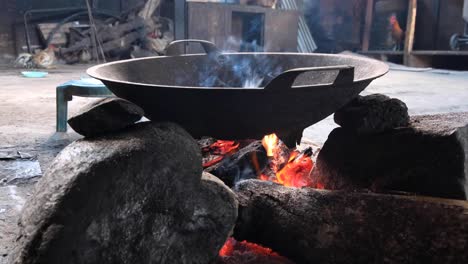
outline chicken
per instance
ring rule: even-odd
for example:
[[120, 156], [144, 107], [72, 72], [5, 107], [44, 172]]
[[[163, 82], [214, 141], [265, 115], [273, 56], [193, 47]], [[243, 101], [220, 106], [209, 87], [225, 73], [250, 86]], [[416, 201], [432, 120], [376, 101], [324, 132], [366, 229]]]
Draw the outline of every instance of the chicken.
[[35, 67], [39, 68], [50, 69], [55, 62], [55, 52], [56, 48], [52, 45], [49, 45], [47, 48], [33, 55], [32, 60]]
[[34, 67], [32, 59], [33, 57], [33, 55], [28, 53], [20, 53], [14, 63], [15, 68], [16, 67], [23, 68], [32, 68]]
[[394, 46], [394, 50], [401, 50], [403, 42], [405, 38], [405, 33], [400, 26], [400, 25], [397, 19], [396, 14], [392, 14], [389, 20], [391, 33], [392, 43]]

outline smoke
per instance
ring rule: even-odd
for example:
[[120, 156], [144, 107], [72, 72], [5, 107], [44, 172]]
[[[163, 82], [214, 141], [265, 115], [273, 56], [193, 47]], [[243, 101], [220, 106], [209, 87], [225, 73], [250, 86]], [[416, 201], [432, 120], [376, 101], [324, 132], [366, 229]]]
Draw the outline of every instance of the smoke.
[[231, 36], [226, 42], [226, 44], [219, 54], [212, 54], [209, 58], [209, 62], [202, 66], [198, 74], [200, 87], [228, 87], [257, 88], [265, 86], [274, 78], [283, 72], [283, 67], [278, 63], [274, 61], [268, 56], [260, 52], [254, 53], [247, 55], [226, 55], [222, 53], [232, 52], [231, 47], [249, 47], [249, 50], [263, 50], [263, 47], [257, 44], [256, 41], [250, 42], [241, 41]]
[[264, 86], [283, 71], [282, 66], [273, 62], [268, 56], [258, 53], [259, 54], [241, 55], [225, 55], [221, 54], [217, 55], [225, 58], [221, 60], [215, 58], [205, 65], [203, 65], [199, 73], [200, 86], [205, 87], [232, 87], [255, 88]]
[[[216, 54], [209, 54], [207, 64], [202, 66], [198, 74], [199, 84], [202, 87], [225, 87], [248, 88], [258, 88], [264, 86], [283, 71], [283, 67], [278, 63], [272, 60], [270, 56], [265, 56], [262, 52], [269, 49], [263, 44], [264, 19], [264, 15], [254, 14], [239, 13], [233, 12], [233, 25], [237, 26], [232, 30], [232, 35], [227, 38], [222, 47], [218, 47], [220, 52]], [[225, 55], [225, 53], [238, 52], [255, 52], [248, 55]]]

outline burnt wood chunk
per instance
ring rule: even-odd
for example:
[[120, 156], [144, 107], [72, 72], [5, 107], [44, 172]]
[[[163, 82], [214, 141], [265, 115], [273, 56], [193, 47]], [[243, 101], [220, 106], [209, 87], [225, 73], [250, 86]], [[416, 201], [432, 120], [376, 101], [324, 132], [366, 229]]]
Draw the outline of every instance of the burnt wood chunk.
[[220, 163], [219, 166], [214, 166], [212, 170], [208, 169], [208, 170], [223, 181], [227, 185], [231, 187], [237, 182], [244, 179], [258, 178], [261, 172], [264, 170], [268, 163], [268, 158], [265, 150], [260, 141], [254, 141], [230, 156], [226, 156]]
[[120, 130], [133, 124], [141, 119], [145, 112], [138, 106], [126, 100], [118, 98], [105, 98], [92, 103], [84, 107], [76, 114], [69, 118], [68, 123], [76, 132], [86, 137], [90, 137], [99, 135]]
[[265, 246], [298, 263], [468, 263], [468, 202], [464, 201], [439, 199], [411, 196], [399, 196], [363, 193], [319, 190], [310, 188], [288, 188], [274, 183], [256, 180], [248, 180], [239, 182], [235, 190], [239, 205], [239, 215], [233, 236], [239, 241], [245, 240]]
[[329, 136], [318, 156], [315, 169], [312, 173], [315, 186], [321, 185], [327, 189], [337, 190], [348, 189], [369, 189], [376, 192], [399, 191], [409, 192], [429, 196], [458, 199], [466, 199], [466, 178], [468, 174], [468, 113], [458, 113], [428, 116], [416, 116], [411, 118], [411, 125], [408, 127], [390, 130], [383, 133], [370, 135], [361, 135], [342, 128], [335, 129]]
[[148, 122], [137, 124], [120, 132], [91, 139], [83, 139], [70, 144], [57, 156], [44, 176], [37, 184], [35, 192], [25, 206], [19, 221], [20, 231], [9, 263], [25, 264], [42, 263], [81, 263], [210, 263], [216, 260], [220, 249], [233, 228], [237, 215], [237, 203], [231, 190], [215, 177], [205, 174], [202, 179], [201, 155], [195, 140], [181, 128], [173, 124], [155, 124]]
[[359, 96], [350, 103], [335, 113], [334, 118], [335, 122], [342, 127], [360, 134], [365, 134], [380, 133], [395, 128], [408, 126], [409, 122], [409, 117], [407, 105], [398, 99], [388, 97], [388, 96], [380, 94], [373, 94], [366, 96]]

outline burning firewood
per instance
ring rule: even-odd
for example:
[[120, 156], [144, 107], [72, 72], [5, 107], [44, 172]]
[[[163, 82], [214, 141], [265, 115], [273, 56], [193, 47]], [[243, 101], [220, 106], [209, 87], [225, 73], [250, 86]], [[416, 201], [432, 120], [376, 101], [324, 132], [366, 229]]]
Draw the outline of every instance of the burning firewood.
[[239, 215], [234, 232], [234, 238], [261, 244], [298, 263], [468, 263], [468, 202], [423, 197], [383, 195], [334, 191], [323, 191], [310, 188], [288, 188], [277, 184], [255, 180], [247, 180], [237, 184], [235, 190], [239, 204]]
[[301, 152], [297, 151], [293, 151], [287, 164], [276, 174], [277, 182], [285, 186], [294, 187], [300, 187], [311, 186], [312, 182], [310, 175], [313, 168], [314, 164], [311, 158], [313, 154], [312, 148], [308, 148]]
[[242, 141], [250, 143], [245, 145], [234, 141], [230, 141], [202, 139], [199, 142], [203, 155], [203, 166], [207, 172], [212, 173], [221, 179], [229, 186], [233, 186], [236, 182], [246, 179], [258, 179], [280, 183], [286, 186], [297, 187], [311, 186], [312, 182], [310, 177], [314, 164], [312, 158], [313, 152], [311, 147], [305, 149], [301, 151], [295, 150], [290, 150], [275, 134], [271, 134], [264, 137], [262, 141]]
[[254, 142], [240, 149], [233, 154], [228, 156], [215, 168], [211, 172], [222, 180], [229, 186], [233, 186], [237, 182], [243, 179], [247, 179], [258, 178], [261, 173], [266, 167], [268, 160], [266, 153], [260, 141], [254, 141]]
[[292, 151], [274, 134], [263, 137], [262, 143], [265, 148], [270, 159], [269, 162], [269, 167], [262, 175], [259, 179], [268, 180], [279, 183], [286, 186], [295, 187], [299, 187], [310, 186], [311, 184], [310, 174], [313, 168], [314, 164], [311, 158], [313, 154], [312, 148], [310, 147], [302, 151], [293, 150]]

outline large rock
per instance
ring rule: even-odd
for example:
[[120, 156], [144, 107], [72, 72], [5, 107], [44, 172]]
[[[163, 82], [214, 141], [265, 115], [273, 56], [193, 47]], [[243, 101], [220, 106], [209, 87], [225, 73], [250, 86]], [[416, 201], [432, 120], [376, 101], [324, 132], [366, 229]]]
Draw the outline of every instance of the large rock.
[[360, 134], [365, 134], [380, 133], [395, 128], [407, 126], [409, 123], [409, 117], [407, 105], [398, 99], [388, 97], [388, 96], [380, 94], [373, 94], [366, 96], [359, 96], [350, 103], [335, 113], [334, 118], [335, 122], [342, 127]]
[[38, 182], [36, 191], [23, 210], [19, 223], [21, 229], [15, 249], [11, 256], [11, 263], [71, 263], [208, 263], [216, 259], [219, 250], [231, 231], [237, 216], [237, 203], [231, 191], [220, 181], [206, 174], [202, 179], [201, 155], [196, 142], [181, 128], [172, 124], [139, 123], [119, 133], [73, 142], [58, 155], [43, 178]]
[[126, 100], [118, 98], [106, 98], [92, 103], [84, 107], [76, 114], [69, 118], [68, 123], [76, 132], [86, 137], [90, 137], [116, 131], [118, 131], [131, 125], [142, 118], [144, 114], [143, 109], [136, 105]]
[[371, 135], [361, 135], [342, 128], [335, 129], [329, 136], [320, 153], [312, 176], [316, 185], [335, 190], [342, 189], [369, 189], [380, 192], [402, 191], [446, 198], [465, 199], [468, 192], [466, 181], [468, 174], [468, 113], [412, 117], [410, 127], [390, 130], [384, 133]]

